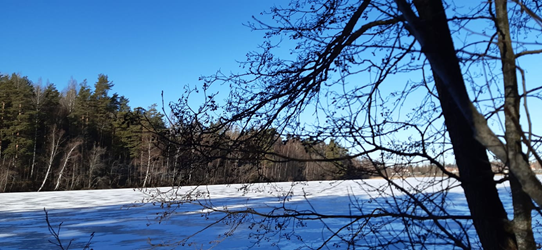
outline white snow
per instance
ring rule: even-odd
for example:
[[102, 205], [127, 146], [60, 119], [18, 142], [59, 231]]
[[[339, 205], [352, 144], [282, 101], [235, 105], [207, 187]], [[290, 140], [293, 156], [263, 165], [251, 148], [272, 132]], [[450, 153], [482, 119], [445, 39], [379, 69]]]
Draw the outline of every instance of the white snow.
[[[246, 249], [251, 246], [267, 249], [280, 249], [317, 248], [336, 230], [353, 220], [341, 218], [305, 221], [306, 225], [286, 224], [282, 231], [274, 230], [256, 245], [258, 228], [266, 225], [276, 226], [274, 221], [257, 225], [251, 229], [250, 221], [240, 224], [231, 236], [223, 237], [234, 223], [229, 218], [188, 239], [185, 245], [180, 245], [182, 240], [205, 228], [220, 218], [224, 217], [224, 213], [212, 213], [195, 202], [169, 208], [161, 208], [160, 200], [180, 199], [175, 195], [189, 192], [203, 204], [212, 205], [216, 209], [242, 210], [250, 207], [260, 212], [269, 212], [278, 207], [290, 208], [300, 210], [313, 210], [323, 214], [369, 214], [380, 209], [395, 211], [393, 207], [417, 215], [424, 215], [420, 208], [415, 206], [396, 188], [390, 188], [381, 178], [361, 181], [335, 181], [257, 184], [247, 186], [238, 184], [195, 187], [149, 189], [145, 191], [130, 189], [22, 193], [0, 193], [0, 249], [59, 249], [47, 241], [54, 240], [48, 231], [43, 208], [48, 210], [51, 223], [55, 229], [62, 222], [60, 237], [65, 247], [73, 238], [71, 249], [81, 249], [88, 240], [91, 233], [96, 232], [90, 248], [97, 249], [149, 249], [153, 247], [148, 243], [170, 245], [163, 249], [208, 249], [219, 243], [214, 249]], [[399, 186], [414, 192], [420, 192], [416, 196], [421, 198], [430, 197], [438, 202], [442, 196], [437, 193], [450, 185], [454, 186], [444, 199], [446, 211], [454, 215], [468, 215], [468, 209], [461, 189], [454, 181], [426, 178], [409, 178], [405, 181], [396, 180]], [[365, 242], [375, 242], [387, 234], [400, 238], [407, 235], [400, 232], [405, 226], [399, 218], [385, 223], [387, 219], [373, 219], [369, 225], [361, 220], [352, 225], [365, 229], [357, 233], [358, 238]], [[511, 211], [511, 200], [506, 186], [498, 186], [506, 208]], [[470, 237], [475, 249], [477, 240], [472, 224], [466, 223], [466, 237]], [[460, 234], [459, 224], [447, 219], [443, 224], [454, 233]], [[356, 233], [354, 227], [342, 230], [341, 237], [348, 237]], [[427, 243], [440, 243], [439, 237], [427, 237]], [[433, 211], [438, 211], [438, 204], [423, 203]], [[430, 248], [453, 249], [453, 245], [435, 246]], [[542, 241], [538, 226], [535, 230], [538, 242]], [[340, 243], [340, 239], [336, 238], [327, 245], [333, 249], [333, 243]], [[167, 211], [171, 213], [161, 221], [157, 219]], [[428, 228], [434, 228], [430, 221], [423, 221]], [[534, 226], [541, 223], [540, 217], [535, 217]], [[377, 233], [366, 234], [369, 226]], [[390, 199], [391, 194], [399, 195], [400, 199]], [[406, 246], [401, 243], [393, 246], [398, 249]], [[422, 230], [414, 231], [420, 235], [428, 232]], [[344, 243], [337, 248], [347, 247]], [[256, 220], [263, 219], [255, 215]]]

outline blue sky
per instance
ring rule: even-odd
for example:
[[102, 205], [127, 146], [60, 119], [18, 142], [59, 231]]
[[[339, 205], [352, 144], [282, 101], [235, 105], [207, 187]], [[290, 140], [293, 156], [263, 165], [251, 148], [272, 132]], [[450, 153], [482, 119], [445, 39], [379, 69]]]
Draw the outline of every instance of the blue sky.
[[65, 1], [58, 0], [46, 1], [4, 0], [0, 2], [1, 13], [0, 18], [2, 38], [0, 42], [0, 73], [20, 73], [36, 83], [41, 76], [43, 83], [48, 81], [55, 84], [59, 90], [65, 89], [71, 77], [80, 82], [87, 78], [89, 85], [93, 85], [100, 73], [108, 75], [115, 85], [112, 90], [129, 98], [131, 107], [146, 107], [152, 104], [161, 102], [160, 92], [164, 91], [166, 102], [175, 100], [182, 94], [182, 86], [186, 84], [197, 85], [199, 76], [212, 74], [220, 69], [227, 72], [239, 70], [236, 60], [244, 60], [246, 52], [256, 49], [263, 36], [263, 32], [253, 32], [242, 24], [250, 20], [252, 15], [256, 15], [272, 6], [272, 2], [249, 0], [223, 1], [219, 0], [205, 1], [129, 1], [125, 0]]
[[[55, 84], [59, 90], [63, 90], [72, 77], [80, 83], [86, 78], [89, 85], [93, 85], [101, 73], [106, 74], [114, 84], [113, 91], [130, 99], [130, 107], [147, 107], [155, 103], [161, 104], [160, 92], [164, 91], [165, 102], [174, 101], [183, 94], [183, 85], [201, 85], [198, 77], [215, 73], [219, 69], [225, 72], [240, 71], [236, 61], [243, 61], [247, 52], [255, 50], [263, 40], [263, 32], [254, 32], [242, 25], [274, 5], [286, 4], [287, 0], [274, 1], [248, 0], [225, 1], [221, 0], [195, 1], [178, 0], [174, 1], [109, 0], [77, 1], [58, 0], [40, 1], [18, 0], [1, 0], [0, 5], [2, 12], [0, 16], [1, 37], [0, 42], [0, 73], [19, 73], [35, 82], [42, 78], [43, 83], [50, 82]], [[540, 86], [539, 56], [524, 58], [521, 65], [528, 71], [527, 80], [529, 87]], [[532, 113], [534, 126], [537, 131], [541, 117]], [[529, 103], [532, 110], [538, 110], [542, 102], [534, 101]], [[227, 93], [228, 89], [222, 88], [221, 93]], [[413, 80], [420, 79], [418, 74]]]

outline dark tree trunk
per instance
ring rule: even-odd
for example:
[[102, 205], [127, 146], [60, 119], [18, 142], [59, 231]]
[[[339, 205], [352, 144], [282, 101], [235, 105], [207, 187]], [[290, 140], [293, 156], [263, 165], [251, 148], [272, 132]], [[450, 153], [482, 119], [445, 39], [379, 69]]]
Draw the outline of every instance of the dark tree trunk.
[[431, 67], [435, 68], [435, 63], [440, 63], [439, 68], [445, 68], [451, 77], [448, 81], [455, 85], [454, 89], [457, 93], [450, 93], [437, 73], [433, 73], [446, 125], [453, 147], [455, 156], [459, 170], [462, 184], [475, 227], [483, 247], [487, 249], [517, 249], [516, 242], [511, 225], [498, 194], [494, 180], [494, 175], [486, 152], [486, 148], [475, 139], [472, 126], [461, 111], [454, 100], [454, 95], [458, 95], [462, 98], [468, 98], [464, 82], [448, 25], [444, 9], [441, 1], [427, 0], [414, 0], [417, 9], [424, 39], [422, 50], [430, 58], [439, 58], [438, 62], [430, 59]]
[[[509, 26], [506, 0], [495, 0], [495, 22], [498, 32], [498, 44], [501, 56], [503, 79], [505, 94], [505, 101], [504, 105], [505, 113], [505, 125], [506, 129], [505, 136], [508, 153], [508, 162], [505, 163], [512, 169], [519, 169], [522, 161], [528, 162], [528, 157], [522, 153], [521, 138], [521, 129], [515, 125], [519, 123], [520, 111], [519, 113], [520, 102], [516, 70], [517, 70], [510, 32]], [[533, 206], [531, 198], [522, 188], [522, 186], [516, 175], [517, 172], [513, 172], [510, 177], [510, 183], [514, 208], [514, 230], [519, 249], [536, 249], [536, 244], [532, 229], [532, 220], [531, 213]]]
[[466, 119], [458, 112], [458, 108], [451, 98], [448, 92], [443, 90], [443, 87], [439, 83], [440, 79], [435, 76], [435, 80], [447, 128], [453, 147], [455, 156], [459, 170], [462, 185], [473, 221], [481, 242], [484, 249], [516, 249], [515, 239], [511, 225], [498, 194], [493, 177], [494, 177], [485, 147], [478, 142], [473, 136], [473, 132]]

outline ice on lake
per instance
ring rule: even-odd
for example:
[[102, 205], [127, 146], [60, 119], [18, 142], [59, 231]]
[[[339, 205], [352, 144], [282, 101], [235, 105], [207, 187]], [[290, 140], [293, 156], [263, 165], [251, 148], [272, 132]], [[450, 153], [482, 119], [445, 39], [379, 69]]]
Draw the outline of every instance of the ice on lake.
[[[391, 188], [382, 178], [359, 181], [323, 181], [242, 185], [217, 185], [211, 186], [149, 189], [145, 190], [124, 189], [20, 193], [0, 193], [0, 249], [59, 249], [48, 241], [55, 241], [48, 230], [43, 209], [48, 209], [50, 222], [56, 230], [61, 222], [60, 237], [65, 247], [73, 239], [71, 249], [81, 249], [88, 242], [90, 235], [94, 232], [91, 249], [147, 249], [167, 247], [163, 249], [208, 249], [215, 245], [215, 249], [246, 249], [250, 247], [265, 249], [302, 249], [319, 248], [338, 228], [343, 231], [326, 244], [330, 247], [346, 248], [347, 236], [360, 241], [360, 246], [373, 244], [389, 235], [398, 239], [390, 248], [400, 249], [406, 247], [400, 240], [407, 235], [403, 232], [406, 224], [400, 218], [371, 220], [335, 217], [331, 216], [322, 220], [286, 221], [282, 224], [272, 220], [257, 224], [250, 224], [255, 221], [261, 222], [262, 218], [255, 215], [231, 218], [222, 213], [212, 213], [204, 206], [235, 211], [251, 208], [261, 213], [299, 211], [330, 215], [377, 214], [386, 211], [402, 212], [421, 215], [425, 213], [397, 188]], [[425, 206], [437, 214], [440, 205], [451, 215], [469, 215], [462, 189], [454, 181], [423, 178], [409, 178], [405, 180], [395, 179], [399, 186], [415, 194], [419, 199], [436, 201]], [[441, 245], [445, 241], [428, 235], [428, 230], [435, 228], [431, 221], [423, 221], [424, 225], [416, 225], [422, 229], [412, 230], [419, 239], [438, 249], [453, 249], [453, 245]], [[451, 232], [464, 235], [475, 248], [479, 248], [473, 226], [466, 220], [460, 225], [447, 219], [444, 224]], [[161, 199], [171, 200], [190, 191], [196, 201], [169, 208], [162, 207]], [[512, 208], [507, 186], [500, 186], [499, 191], [508, 210]], [[449, 186], [453, 186], [445, 196], [439, 191]], [[228, 237], [224, 237], [234, 224], [236, 230]], [[243, 223], [236, 225], [232, 219], [242, 219]], [[540, 233], [536, 230], [537, 242], [541, 242]], [[265, 228], [269, 234], [259, 235]], [[167, 212], [167, 218], [159, 220]], [[220, 219], [224, 219], [220, 223], [212, 224]], [[400, 198], [391, 199], [392, 194]]]

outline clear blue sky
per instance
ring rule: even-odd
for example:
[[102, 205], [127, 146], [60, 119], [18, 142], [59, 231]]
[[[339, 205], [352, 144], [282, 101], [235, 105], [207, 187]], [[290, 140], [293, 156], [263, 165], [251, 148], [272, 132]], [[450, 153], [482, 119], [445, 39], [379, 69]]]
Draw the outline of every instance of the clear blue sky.
[[108, 75], [115, 85], [112, 90], [129, 98], [131, 107], [146, 106], [161, 102], [160, 92], [164, 91], [166, 102], [176, 100], [182, 92], [182, 86], [186, 84], [197, 85], [199, 76], [214, 74], [219, 68], [226, 72], [239, 70], [235, 60], [243, 60], [248, 51], [256, 49], [263, 36], [263, 32], [253, 32], [242, 24], [250, 20], [252, 15], [258, 16], [261, 11], [267, 10], [274, 4], [268, 1], [252, 0], [171, 1], [109, 0], [78, 1], [54, 0], [48, 1], [2, 0], [0, 6], [2, 13], [0, 17], [1, 36], [0, 41], [0, 73], [19, 73], [35, 82], [41, 77], [44, 84], [48, 80], [56, 85], [61, 92], [72, 77], [81, 83], [85, 78], [92, 87], [100, 73]]
[[[247, 52], [255, 50], [263, 40], [263, 32], [254, 32], [241, 24], [249, 22], [252, 15], [259, 16], [260, 12], [267, 10], [273, 5], [287, 4], [288, 0], [265, 1], [261, 0], [236, 0], [232, 1], [216, 0], [199, 1], [179, 0], [150, 1], [134, 0], [56, 0], [40, 1], [18, 0], [0, 0], [0, 33], [0, 73], [20, 73], [36, 83], [41, 77], [44, 83], [48, 81], [56, 84], [58, 90], [63, 90], [71, 77], [81, 82], [86, 78], [90, 86], [96, 82], [99, 73], [107, 74], [115, 85], [112, 91], [129, 98], [131, 107], [147, 107], [152, 104], [161, 102], [160, 92], [164, 91], [165, 102], [174, 101], [182, 94], [184, 85], [200, 85], [198, 78], [203, 75], [210, 75], [220, 69], [227, 72], [240, 70], [236, 61], [243, 61]], [[529, 87], [540, 86], [539, 56], [533, 56], [524, 60], [522, 66], [527, 70]], [[542, 105], [541, 101], [534, 101], [529, 104], [534, 111]], [[535, 126], [541, 117], [532, 113]]]

